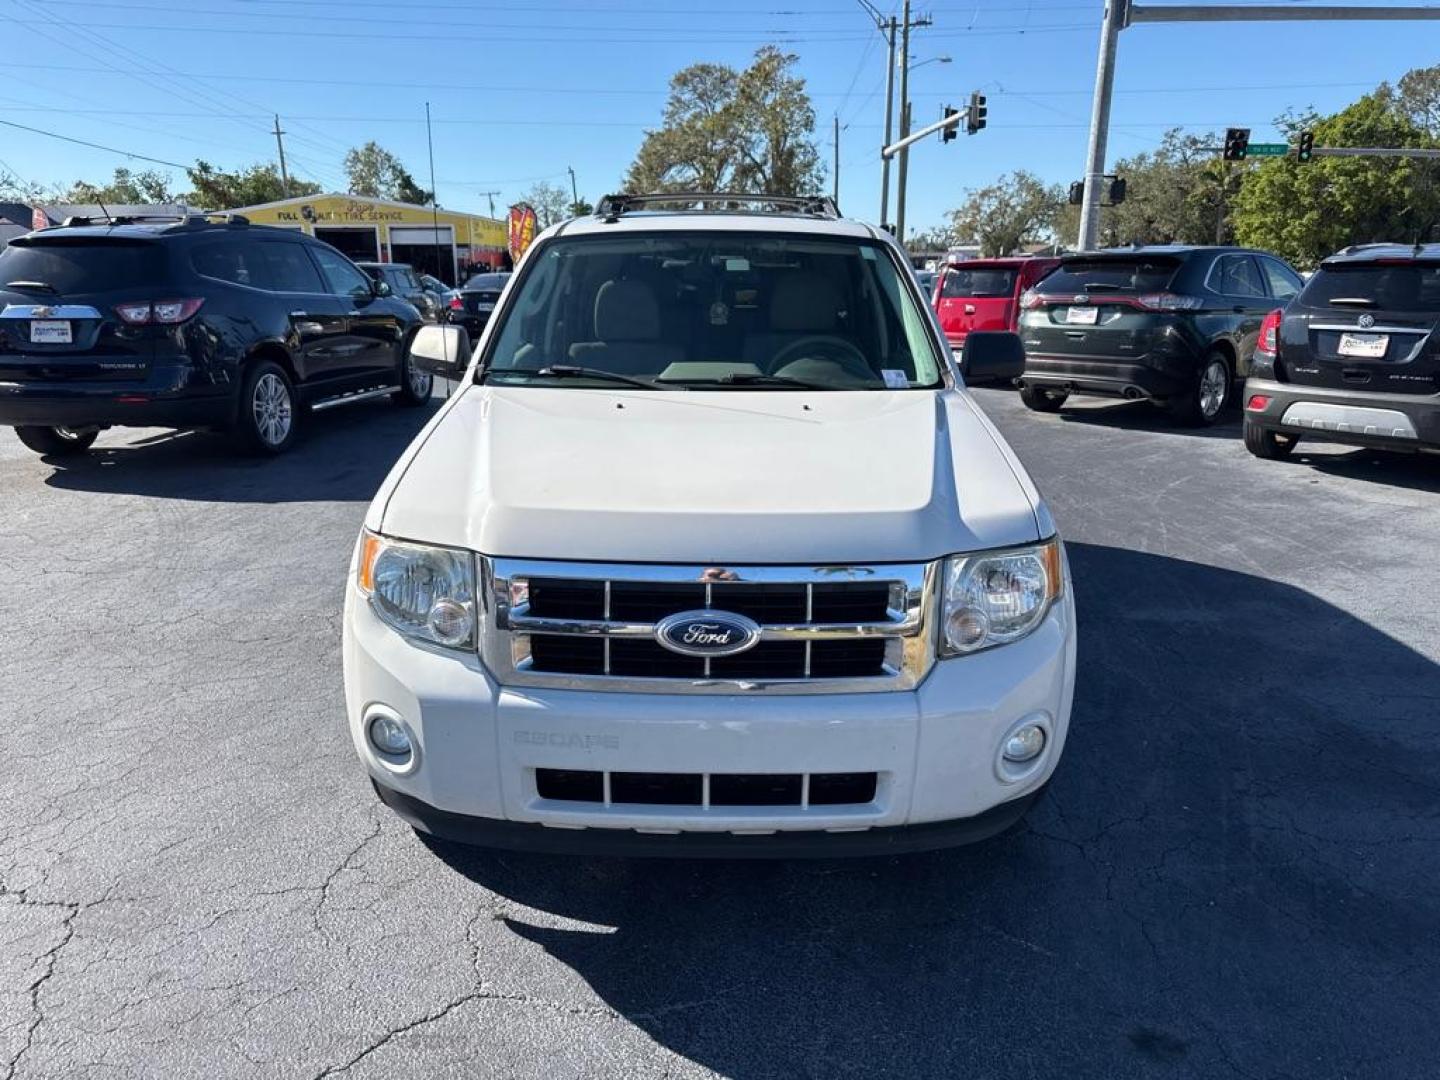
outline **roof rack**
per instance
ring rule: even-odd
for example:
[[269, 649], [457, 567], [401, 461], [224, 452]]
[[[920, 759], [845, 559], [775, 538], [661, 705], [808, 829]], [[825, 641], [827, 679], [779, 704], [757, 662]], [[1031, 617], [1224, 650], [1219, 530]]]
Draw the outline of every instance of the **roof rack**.
[[250, 220], [243, 215], [226, 211], [192, 211], [185, 214], [170, 213], [148, 214], [123, 214], [104, 217], [71, 215], [63, 220], [62, 227], [73, 227], [97, 225], [125, 225], [149, 222], [170, 222], [183, 225], [200, 225], [212, 219], [222, 219], [231, 225], [248, 225]]
[[664, 206], [693, 211], [703, 210], [757, 213], [792, 213], [834, 219], [841, 217], [836, 201], [828, 196], [814, 195], [800, 196], [747, 193], [682, 191], [638, 194], [628, 193], [613, 194], [602, 197], [596, 209], [596, 215], [609, 223], [617, 222], [623, 214]]

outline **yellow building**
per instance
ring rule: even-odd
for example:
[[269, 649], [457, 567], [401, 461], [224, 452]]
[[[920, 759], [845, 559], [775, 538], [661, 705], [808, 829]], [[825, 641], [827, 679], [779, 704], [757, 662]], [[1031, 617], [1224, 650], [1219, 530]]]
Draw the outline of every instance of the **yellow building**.
[[507, 240], [506, 223], [482, 216], [362, 196], [324, 193], [236, 209], [253, 223], [301, 230], [335, 247], [357, 261], [380, 261], [410, 263], [420, 272], [430, 273], [453, 285], [463, 278], [472, 267], [498, 267], [503, 263]]

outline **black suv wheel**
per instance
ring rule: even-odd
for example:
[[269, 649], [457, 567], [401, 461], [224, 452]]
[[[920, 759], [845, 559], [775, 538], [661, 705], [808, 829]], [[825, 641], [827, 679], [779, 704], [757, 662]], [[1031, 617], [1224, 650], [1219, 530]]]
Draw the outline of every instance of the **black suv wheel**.
[[236, 433], [242, 446], [248, 450], [265, 454], [278, 454], [288, 448], [296, 437], [298, 415], [292, 382], [284, 369], [272, 361], [262, 360], [250, 366], [242, 385]]
[[415, 368], [411, 363], [408, 346], [401, 348], [400, 374], [401, 378], [400, 388], [391, 395], [391, 400], [403, 406], [414, 407], [422, 405], [430, 400], [433, 389], [433, 375]]
[[17, 436], [24, 445], [42, 456], [55, 457], [71, 456], [86, 453], [98, 436], [100, 429], [93, 427], [86, 428], [25, 426], [16, 426], [15, 431]]
[[1243, 430], [1243, 441], [1248, 451], [1256, 457], [1273, 460], [1286, 458], [1293, 452], [1299, 441], [1297, 436], [1281, 434], [1261, 427], [1246, 420]]
[[1220, 350], [1212, 350], [1203, 357], [1189, 392], [1168, 400], [1167, 406], [1177, 422], [1187, 426], [1210, 426], [1222, 419], [1234, 399], [1234, 378], [1228, 357]]
[[1068, 392], [1061, 390], [1053, 390], [1036, 386], [1025, 386], [1020, 389], [1020, 396], [1023, 403], [1031, 410], [1042, 412], [1058, 412], [1068, 398]]

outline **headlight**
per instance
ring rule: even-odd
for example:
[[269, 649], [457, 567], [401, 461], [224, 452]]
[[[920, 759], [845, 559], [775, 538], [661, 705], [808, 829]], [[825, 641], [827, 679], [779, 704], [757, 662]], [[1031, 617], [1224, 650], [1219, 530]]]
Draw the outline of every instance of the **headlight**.
[[369, 597], [372, 608], [384, 622], [409, 637], [450, 648], [469, 649], [475, 642], [475, 599], [474, 560], [470, 552], [400, 542], [366, 531], [362, 537], [356, 584]]
[[942, 655], [955, 656], [1018, 640], [1038, 626], [1063, 588], [1063, 563], [1059, 538], [1035, 546], [959, 556], [947, 560], [944, 575]]

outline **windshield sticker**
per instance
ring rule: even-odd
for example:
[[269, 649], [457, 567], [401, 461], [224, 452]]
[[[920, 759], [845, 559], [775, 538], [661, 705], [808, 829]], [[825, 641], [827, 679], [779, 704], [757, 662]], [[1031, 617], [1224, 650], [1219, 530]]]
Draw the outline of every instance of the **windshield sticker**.
[[909, 387], [909, 380], [904, 370], [894, 369], [882, 369], [881, 373], [886, 387], [894, 389], [903, 389]]

